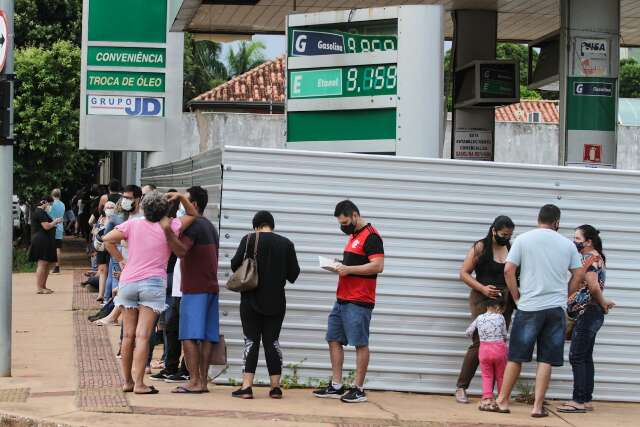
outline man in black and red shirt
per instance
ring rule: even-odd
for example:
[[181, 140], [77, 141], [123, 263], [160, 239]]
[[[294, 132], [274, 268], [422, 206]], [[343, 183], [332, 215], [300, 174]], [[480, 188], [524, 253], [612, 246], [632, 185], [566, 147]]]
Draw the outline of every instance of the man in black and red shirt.
[[[355, 403], [367, 401], [363, 387], [369, 361], [369, 328], [372, 311], [375, 303], [377, 275], [384, 270], [384, 254], [383, 241], [376, 229], [362, 218], [356, 205], [348, 199], [337, 204], [334, 214], [338, 221], [341, 229], [349, 238], [344, 250], [342, 263], [336, 268], [339, 278], [337, 293], [337, 300], [328, 318], [328, 326], [326, 338], [329, 344], [333, 375], [331, 384], [313, 392], [316, 397], [340, 398], [344, 403]], [[345, 345], [356, 346], [356, 371], [355, 382], [348, 391], [342, 386], [342, 371]]]

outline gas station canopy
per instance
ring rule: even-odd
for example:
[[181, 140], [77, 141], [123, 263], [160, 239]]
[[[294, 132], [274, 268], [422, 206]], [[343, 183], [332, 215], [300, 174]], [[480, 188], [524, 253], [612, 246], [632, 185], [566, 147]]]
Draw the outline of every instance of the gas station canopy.
[[[447, 10], [464, 9], [498, 10], [498, 40], [505, 41], [527, 42], [541, 37], [560, 28], [560, 0], [388, 0], [175, 0], [174, 9], [176, 16], [171, 30], [208, 34], [284, 34], [286, 16], [291, 13], [307, 13], [338, 10], [414, 4], [442, 4]], [[621, 46], [640, 46], [640, 0], [621, 0]], [[452, 38], [453, 32], [451, 20], [447, 19], [445, 25], [445, 37]]]

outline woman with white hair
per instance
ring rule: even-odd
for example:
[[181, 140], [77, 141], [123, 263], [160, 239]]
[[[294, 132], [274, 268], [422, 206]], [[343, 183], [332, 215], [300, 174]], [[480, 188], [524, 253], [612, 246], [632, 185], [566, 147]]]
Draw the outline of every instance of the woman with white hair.
[[[126, 221], [104, 236], [103, 240], [109, 252], [120, 265], [122, 269], [115, 305], [124, 309], [123, 323], [124, 331], [121, 350], [122, 364], [125, 381], [122, 391], [140, 394], [157, 394], [158, 390], [143, 383], [148, 354], [149, 339], [158, 316], [166, 307], [165, 301], [166, 287], [166, 267], [171, 251], [166, 239], [161, 223], [169, 225], [176, 234], [190, 225], [199, 214], [186, 197], [176, 193], [169, 193], [165, 196], [156, 190], [145, 194], [142, 204], [144, 218]], [[178, 198], [186, 210], [186, 215], [172, 220], [166, 216], [171, 202]], [[128, 258], [126, 262], [116, 246], [122, 240], [126, 240], [128, 247]]]

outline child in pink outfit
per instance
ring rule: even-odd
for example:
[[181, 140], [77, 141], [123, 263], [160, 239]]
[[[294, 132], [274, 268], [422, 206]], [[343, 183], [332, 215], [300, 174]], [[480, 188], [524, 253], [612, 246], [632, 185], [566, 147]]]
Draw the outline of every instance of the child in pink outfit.
[[486, 313], [479, 315], [471, 324], [466, 331], [466, 335], [471, 337], [477, 328], [480, 340], [479, 356], [479, 360], [482, 373], [482, 388], [483, 392], [482, 399], [479, 409], [483, 411], [490, 411], [495, 404], [494, 395], [494, 383], [497, 383], [497, 391], [499, 392], [502, 385], [504, 372], [507, 362], [507, 330], [505, 320], [502, 313], [503, 308], [500, 300], [490, 300], [486, 301], [487, 309]]

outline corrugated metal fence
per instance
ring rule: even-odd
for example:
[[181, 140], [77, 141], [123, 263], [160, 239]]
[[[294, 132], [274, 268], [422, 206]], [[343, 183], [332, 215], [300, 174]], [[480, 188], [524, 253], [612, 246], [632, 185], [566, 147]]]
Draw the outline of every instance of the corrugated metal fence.
[[[280, 341], [287, 364], [296, 364], [301, 384], [330, 377], [329, 355], [324, 339], [327, 315], [335, 298], [336, 276], [317, 268], [318, 255], [339, 256], [345, 241], [332, 215], [336, 201], [349, 197], [359, 206], [363, 215], [378, 228], [384, 238], [386, 254], [385, 271], [379, 278], [377, 303], [371, 326], [371, 360], [367, 388], [424, 392], [452, 392], [468, 342], [463, 333], [468, 323], [467, 287], [458, 280], [458, 270], [472, 242], [483, 237], [494, 217], [506, 213], [517, 223], [516, 235], [535, 227], [538, 207], [553, 202], [563, 209], [561, 233], [571, 237], [574, 227], [587, 222], [601, 229], [608, 261], [607, 296], [619, 304], [607, 317], [596, 344], [596, 399], [640, 401], [640, 277], [639, 174], [630, 172], [425, 159], [417, 159], [229, 147], [224, 152], [224, 183], [222, 195], [220, 279], [223, 284], [229, 273], [229, 261], [243, 235], [249, 231], [253, 212], [262, 209], [270, 210], [276, 218], [276, 230], [295, 242], [303, 271], [297, 283], [287, 288], [288, 309]], [[228, 377], [240, 379], [243, 342], [237, 294], [221, 290], [221, 323], [229, 345], [231, 364]], [[551, 397], [569, 397], [572, 381], [568, 360], [565, 367], [554, 370]], [[346, 354], [345, 371], [354, 369], [354, 352]], [[525, 381], [533, 379], [531, 363], [524, 371]], [[471, 389], [479, 391], [481, 380], [478, 372]], [[262, 361], [258, 377], [267, 377]], [[145, 180], [160, 176], [144, 172]], [[200, 172], [192, 168], [191, 179]]]
[[205, 215], [216, 224], [218, 224], [222, 178], [222, 149], [216, 149], [182, 160], [154, 167], [147, 168], [142, 170], [142, 185], [153, 184], [157, 186], [160, 191], [166, 191], [173, 188], [179, 191], [184, 191], [191, 186], [200, 185], [209, 192], [209, 201]]

